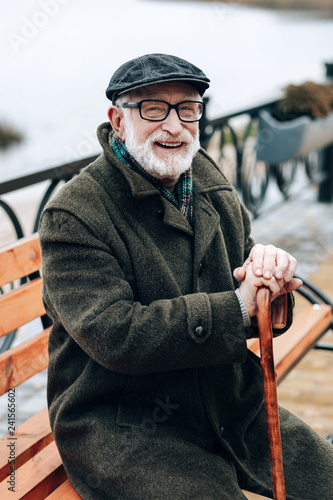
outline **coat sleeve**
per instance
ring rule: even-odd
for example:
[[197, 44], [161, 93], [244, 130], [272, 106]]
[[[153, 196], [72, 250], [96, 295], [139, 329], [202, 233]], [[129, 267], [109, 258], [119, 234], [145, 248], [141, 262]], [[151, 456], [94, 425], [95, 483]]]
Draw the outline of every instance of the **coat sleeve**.
[[[137, 375], [192, 367], [241, 362], [245, 361], [247, 355], [246, 336], [238, 300], [233, 291], [208, 294], [197, 293], [155, 301], [146, 306], [134, 300], [132, 288], [112, 250], [81, 220], [69, 213], [58, 210], [46, 210], [42, 215], [39, 231], [42, 252], [43, 298], [47, 312], [53, 321], [53, 336], [67, 332], [87, 355], [108, 369], [118, 372]], [[50, 342], [50, 356], [59, 343]]]

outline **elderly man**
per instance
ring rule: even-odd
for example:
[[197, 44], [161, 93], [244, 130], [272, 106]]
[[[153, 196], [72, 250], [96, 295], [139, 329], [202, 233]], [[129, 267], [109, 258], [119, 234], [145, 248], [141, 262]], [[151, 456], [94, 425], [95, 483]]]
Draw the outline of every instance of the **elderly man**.
[[[194, 500], [243, 499], [242, 487], [271, 496], [270, 465], [260, 363], [257, 357], [247, 350], [246, 339], [256, 334], [256, 289], [263, 284], [271, 287], [273, 298], [288, 293], [288, 328], [292, 315], [292, 293], [302, 282], [293, 278], [297, 262], [289, 254], [272, 246], [254, 245], [250, 235], [250, 221], [233, 188], [199, 144], [198, 123], [204, 111], [202, 96], [210, 81], [199, 68], [177, 57], [163, 54], [149, 54], [127, 62], [113, 74], [106, 95], [113, 103], [108, 112], [110, 122], [99, 126], [98, 136], [103, 149], [101, 156], [61, 190], [46, 207], [40, 222], [44, 285], [43, 292], [46, 309], [53, 322], [49, 347], [50, 357], [48, 387], [49, 412], [53, 433], [69, 478], [83, 499]], [[331, 499], [333, 458], [332, 445], [321, 438], [288, 412], [281, 409], [280, 417], [284, 455], [287, 499]]]

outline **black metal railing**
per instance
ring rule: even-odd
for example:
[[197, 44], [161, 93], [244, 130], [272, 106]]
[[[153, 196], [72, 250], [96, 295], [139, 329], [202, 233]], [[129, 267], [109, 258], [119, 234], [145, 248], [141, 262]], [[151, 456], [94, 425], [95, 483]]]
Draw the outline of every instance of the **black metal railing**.
[[[41, 199], [35, 216], [32, 233], [37, 231], [40, 216], [46, 204], [61, 181], [67, 182], [81, 171], [85, 167], [97, 158], [97, 155], [92, 156], [54, 167], [46, 169], [8, 180], [0, 183], [0, 197], [6, 194], [50, 180], [50, 183]], [[17, 238], [24, 237], [24, 231], [15, 210], [7, 202], [0, 198], [0, 205], [8, 216], [14, 228]]]
[[[298, 166], [303, 166], [307, 177], [311, 183], [319, 184], [318, 201], [323, 202], [333, 202], [333, 132], [332, 123], [333, 111], [330, 119], [330, 126], [328, 142], [318, 141], [318, 147], [311, 149], [305, 147], [306, 154], [298, 155], [292, 155], [284, 161], [262, 161], [260, 150], [265, 149], [272, 140], [272, 131], [264, 126], [258, 138], [258, 132], [262, 111], [264, 110], [273, 115], [277, 113], [276, 107], [278, 100], [282, 98], [282, 93], [275, 98], [262, 104], [237, 111], [216, 119], [208, 120], [206, 114], [200, 122], [201, 142], [203, 147], [209, 150], [214, 136], [218, 135], [218, 145], [219, 151], [218, 162], [221, 170], [228, 172], [245, 205], [254, 216], [258, 216], [266, 195], [270, 179], [275, 181], [284, 198], [288, 198]], [[333, 84], [333, 61], [325, 63], [326, 83]], [[242, 116], [247, 117], [244, 125], [236, 129], [233, 124], [234, 120]], [[232, 145], [233, 149], [233, 165], [231, 169], [227, 164], [231, 152], [226, 150]], [[327, 132], [327, 124], [325, 120], [322, 125]], [[206, 99], [206, 103], [209, 109], [209, 99]]]
[[[204, 116], [200, 126], [202, 146], [209, 151], [215, 147], [219, 150], [217, 161], [222, 171], [228, 173], [239, 194], [248, 210], [256, 217], [260, 215], [260, 209], [265, 200], [269, 183], [275, 182], [284, 199], [288, 198], [294, 181], [297, 169], [302, 166], [310, 183], [317, 183], [325, 190], [327, 196], [319, 201], [331, 201], [333, 192], [327, 179], [332, 176], [331, 143], [324, 148], [312, 151], [307, 154], [295, 158], [291, 157], [283, 162], [269, 162], [258, 159], [258, 151], [264, 143], [268, 144], [271, 139], [268, 130], [262, 130], [258, 141], [258, 131], [260, 115], [263, 110], [273, 113], [279, 98], [273, 100], [251, 108], [241, 110], [216, 119], [209, 120]], [[234, 126], [235, 118], [243, 118], [242, 125], [239, 121]], [[230, 157], [234, 163], [230, 169]], [[206, 103], [209, 109], [209, 100], [206, 98]]]

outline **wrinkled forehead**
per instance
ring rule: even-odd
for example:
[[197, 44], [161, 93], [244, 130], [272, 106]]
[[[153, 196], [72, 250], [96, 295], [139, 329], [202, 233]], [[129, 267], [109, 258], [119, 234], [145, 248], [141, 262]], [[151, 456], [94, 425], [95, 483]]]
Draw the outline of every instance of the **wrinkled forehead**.
[[130, 99], [140, 100], [147, 99], [158, 99], [165, 100], [169, 102], [189, 99], [202, 100], [198, 92], [195, 88], [188, 84], [181, 82], [167, 82], [164, 83], [146, 86], [132, 91], [129, 94]]

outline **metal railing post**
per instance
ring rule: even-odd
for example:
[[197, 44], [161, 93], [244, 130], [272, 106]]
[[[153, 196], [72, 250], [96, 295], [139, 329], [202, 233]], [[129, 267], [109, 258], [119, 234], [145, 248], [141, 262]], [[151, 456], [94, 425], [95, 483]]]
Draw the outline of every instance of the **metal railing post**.
[[[325, 148], [323, 152], [322, 175], [322, 179], [319, 185], [318, 200], [320, 202], [333, 202], [333, 144], [332, 144]], [[325, 63], [326, 72], [326, 76], [327, 80], [333, 82], [333, 61]]]
[[320, 202], [333, 202], [333, 145], [331, 145], [326, 148], [323, 151], [322, 177], [322, 179], [319, 185], [318, 200]]

